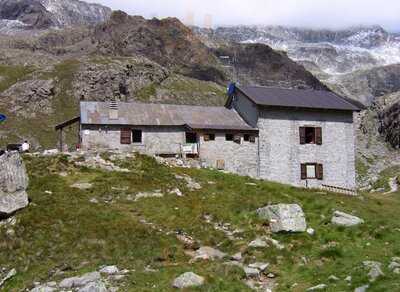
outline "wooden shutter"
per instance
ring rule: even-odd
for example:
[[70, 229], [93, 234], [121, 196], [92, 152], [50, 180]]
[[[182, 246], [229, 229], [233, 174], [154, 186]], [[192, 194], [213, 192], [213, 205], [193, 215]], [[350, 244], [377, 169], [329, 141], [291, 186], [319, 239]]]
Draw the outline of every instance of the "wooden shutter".
[[132, 140], [131, 139], [131, 129], [127, 128], [122, 128], [120, 132], [120, 143], [123, 144], [131, 144]]
[[318, 145], [322, 145], [322, 128], [320, 127], [316, 127], [315, 130], [316, 140], [316, 144]]
[[300, 140], [300, 144], [306, 144], [306, 129], [305, 127], [301, 127], [299, 128]]
[[323, 165], [321, 164], [317, 164], [316, 167], [316, 175], [318, 180], [323, 180]]
[[210, 141], [210, 135], [209, 134], [205, 134], [204, 137], [204, 141]]
[[307, 169], [306, 164], [301, 164], [301, 179], [303, 180], [307, 179]]
[[251, 143], [255, 143], [256, 141], [256, 137], [253, 135], [252, 134], [249, 138], [249, 140]]

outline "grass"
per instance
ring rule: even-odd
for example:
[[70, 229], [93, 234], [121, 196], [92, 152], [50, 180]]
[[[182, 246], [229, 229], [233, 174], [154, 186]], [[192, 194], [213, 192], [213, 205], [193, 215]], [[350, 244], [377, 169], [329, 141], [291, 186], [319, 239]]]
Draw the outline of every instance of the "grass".
[[389, 180], [389, 179], [400, 176], [400, 166], [395, 166], [386, 169], [379, 173], [378, 180], [373, 184], [373, 188], [375, 189], [379, 189], [381, 188], [385, 190], [383, 191], [390, 191]]
[[31, 66], [15, 66], [1, 65], [0, 63], [0, 92], [7, 90], [10, 87], [34, 71], [34, 68]]
[[[9, 269], [16, 267], [19, 273], [4, 286], [5, 291], [21, 291], [32, 286], [35, 281], [45, 282], [98, 269], [101, 265], [114, 264], [132, 271], [123, 282], [123, 291], [171, 291], [171, 281], [182, 272], [193, 271], [206, 277], [206, 284], [197, 291], [248, 291], [243, 282], [244, 274], [239, 268], [226, 266], [220, 261], [190, 263], [184, 252], [184, 246], [174, 235], [176, 231], [183, 231], [196, 239], [203, 245], [214, 246], [230, 254], [243, 250], [244, 262], [265, 261], [271, 263], [270, 270], [276, 274], [279, 285], [278, 291], [302, 291], [311, 286], [322, 283], [328, 283], [328, 277], [333, 274], [342, 279], [351, 274], [353, 280], [350, 286], [343, 280], [329, 284], [329, 291], [349, 291], [368, 282], [366, 272], [361, 267], [362, 260], [377, 260], [383, 263], [385, 276], [372, 284], [369, 291], [400, 291], [399, 278], [386, 269], [391, 257], [400, 255], [400, 223], [397, 216], [400, 205], [399, 195], [383, 196], [366, 195], [361, 199], [332, 194], [326, 194], [209, 170], [171, 168], [159, 165], [151, 158], [142, 155], [134, 159], [126, 159], [119, 165], [132, 169], [130, 173], [107, 172], [75, 166], [64, 156], [42, 158], [28, 156], [24, 158], [30, 177], [29, 195], [32, 202], [30, 206], [16, 214], [18, 222], [15, 228], [15, 236], [6, 235], [6, 228], [0, 228], [0, 266]], [[261, 249], [247, 248], [247, 244], [257, 236], [261, 236], [269, 233], [267, 225], [256, 216], [254, 210], [269, 203], [299, 203], [306, 214], [308, 225], [316, 230], [316, 235], [300, 234], [278, 234], [272, 236], [287, 247], [283, 250], [278, 250], [272, 247]], [[350, 212], [365, 219], [366, 224], [355, 228], [334, 227], [329, 222], [334, 209]], [[242, 228], [241, 240], [233, 241], [204, 221], [204, 214], [212, 215], [215, 221], [229, 223], [235, 228]], [[164, 193], [175, 187], [180, 188], [185, 197], [168, 194], [163, 198], [149, 198], [130, 202], [127, 196], [143, 191], [152, 191], [159, 189]], [[175, 178], [174, 173], [190, 175], [204, 187], [198, 191], [190, 191], [182, 181]], [[74, 189], [69, 186], [78, 181], [91, 182], [95, 187], [84, 191]], [[156, 225], [156, 230], [140, 222], [142, 218]], [[144, 272], [146, 266], [156, 269], [155, 273]], [[61, 171], [68, 172], [67, 178], [58, 175]], [[90, 202], [91, 197], [100, 201], [96, 204]], [[245, 184], [252, 181], [256, 186]], [[53, 192], [47, 195], [46, 190]]]

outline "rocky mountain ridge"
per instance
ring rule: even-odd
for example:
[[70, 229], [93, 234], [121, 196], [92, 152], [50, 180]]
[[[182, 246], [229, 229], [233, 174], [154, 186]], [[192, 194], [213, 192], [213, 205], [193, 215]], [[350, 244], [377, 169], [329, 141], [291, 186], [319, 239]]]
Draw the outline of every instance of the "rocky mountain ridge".
[[61, 28], [80, 25], [92, 25], [107, 20], [111, 13], [111, 9], [102, 5], [90, 3], [78, 0], [0, 0], [0, 33], [11, 34], [22, 33], [33, 30], [42, 30], [52, 28]]

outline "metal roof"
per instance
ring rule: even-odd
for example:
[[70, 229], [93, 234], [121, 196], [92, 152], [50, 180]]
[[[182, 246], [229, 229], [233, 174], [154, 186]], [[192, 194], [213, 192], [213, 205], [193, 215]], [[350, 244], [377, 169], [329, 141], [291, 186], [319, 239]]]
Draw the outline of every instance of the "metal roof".
[[112, 125], [126, 125], [149, 126], [188, 126], [193, 129], [221, 129], [251, 131], [256, 129], [248, 125], [240, 116], [237, 112], [223, 107], [195, 106], [181, 105], [157, 104], [152, 104], [133, 102], [118, 102], [118, 119], [110, 119], [110, 102], [80, 102], [81, 124]]
[[346, 99], [334, 93], [329, 91], [302, 89], [288, 89], [267, 87], [255, 86], [239, 86], [236, 88], [244, 94], [257, 105], [267, 106], [288, 107], [292, 107], [314, 109], [347, 110], [345, 111], [360, 111], [363, 106], [357, 102]]

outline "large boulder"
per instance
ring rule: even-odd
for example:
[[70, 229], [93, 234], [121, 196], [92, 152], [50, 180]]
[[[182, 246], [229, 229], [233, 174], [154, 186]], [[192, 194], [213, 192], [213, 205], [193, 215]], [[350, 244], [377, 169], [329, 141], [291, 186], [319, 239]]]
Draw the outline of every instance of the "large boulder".
[[335, 211], [331, 220], [331, 223], [336, 225], [348, 227], [358, 225], [364, 223], [364, 220], [358, 217], [339, 211]]
[[204, 284], [204, 278], [192, 272], [186, 272], [174, 280], [172, 285], [174, 288], [183, 289], [193, 287], [200, 286]]
[[257, 210], [257, 213], [260, 218], [265, 219], [269, 221], [272, 232], [304, 232], [307, 227], [306, 221], [304, 213], [302, 209], [299, 205], [295, 204], [279, 204], [275, 205], [269, 205], [264, 207]]
[[16, 211], [25, 207], [29, 204], [28, 197], [26, 191], [29, 182], [25, 166], [18, 152], [7, 152], [0, 156], [0, 217], [5, 217], [10, 215]]

